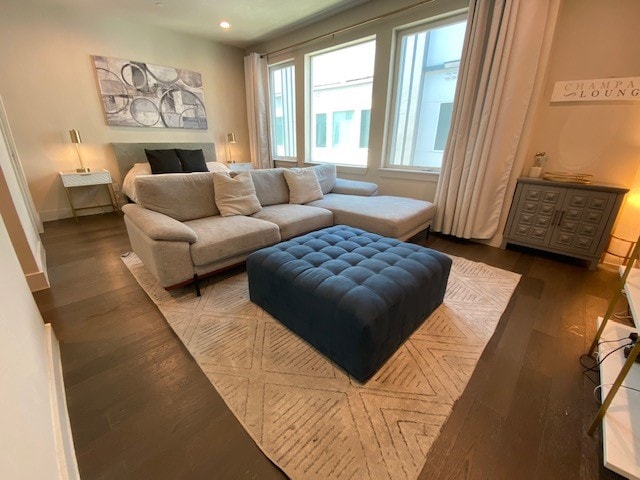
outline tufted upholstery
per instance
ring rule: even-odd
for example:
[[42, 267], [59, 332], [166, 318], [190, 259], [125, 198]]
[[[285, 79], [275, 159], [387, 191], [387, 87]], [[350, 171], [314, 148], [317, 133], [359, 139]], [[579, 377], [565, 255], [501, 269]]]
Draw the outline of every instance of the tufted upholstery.
[[416, 328], [442, 303], [451, 265], [451, 259], [440, 252], [350, 227], [339, 225], [307, 234], [255, 252], [247, 258], [247, 267], [251, 299], [292, 330], [340, 365], [358, 380], [363, 381], [370, 377]]

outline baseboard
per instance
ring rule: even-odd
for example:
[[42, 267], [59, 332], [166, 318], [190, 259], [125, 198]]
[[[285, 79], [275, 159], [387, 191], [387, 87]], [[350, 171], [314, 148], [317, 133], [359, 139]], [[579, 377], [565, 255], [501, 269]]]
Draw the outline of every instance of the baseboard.
[[[68, 218], [73, 218], [73, 212], [69, 207], [64, 209], [56, 210], [46, 210], [39, 212], [40, 217], [43, 222], [47, 222], [57, 220]], [[105, 213], [109, 213], [113, 210], [99, 207], [95, 207], [87, 210], [77, 211], [78, 217]]]
[[37, 272], [25, 275], [27, 282], [31, 292], [34, 292], [50, 288], [48, 277], [46, 271]]
[[50, 324], [45, 324], [45, 346], [48, 357], [50, 402], [53, 422], [54, 439], [59, 470], [58, 478], [62, 480], [80, 480], [67, 407], [59, 343]]
[[33, 292], [46, 289], [50, 287], [46, 265], [46, 252], [41, 241], [38, 241], [36, 262], [41, 270], [39, 271], [25, 275], [29, 287], [32, 293]]

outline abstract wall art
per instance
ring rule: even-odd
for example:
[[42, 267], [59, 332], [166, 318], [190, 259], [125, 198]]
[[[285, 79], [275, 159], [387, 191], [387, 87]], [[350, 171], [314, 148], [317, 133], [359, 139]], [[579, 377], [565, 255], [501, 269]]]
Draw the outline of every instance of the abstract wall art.
[[100, 56], [93, 56], [94, 63], [105, 112], [107, 124], [113, 126], [173, 128], [188, 129], [208, 129], [201, 73], [175, 68], [154, 65], [147, 63]]

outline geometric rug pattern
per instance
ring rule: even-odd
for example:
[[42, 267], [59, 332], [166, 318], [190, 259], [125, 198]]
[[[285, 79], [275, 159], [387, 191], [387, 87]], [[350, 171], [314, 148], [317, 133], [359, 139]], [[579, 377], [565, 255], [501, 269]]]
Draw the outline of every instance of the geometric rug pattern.
[[249, 300], [247, 277], [244, 272], [223, 280], [212, 278], [202, 282], [202, 297], [196, 297], [192, 286], [167, 293], [155, 280], [135, 254], [131, 253], [123, 261], [153, 301], [232, 411], [266, 455], [293, 479], [416, 479], [425, 463], [428, 452], [456, 401], [460, 397], [518, 282], [520, 275], [454, 256], [444, 303], [411, 336], [366, 384], [359, 383]]

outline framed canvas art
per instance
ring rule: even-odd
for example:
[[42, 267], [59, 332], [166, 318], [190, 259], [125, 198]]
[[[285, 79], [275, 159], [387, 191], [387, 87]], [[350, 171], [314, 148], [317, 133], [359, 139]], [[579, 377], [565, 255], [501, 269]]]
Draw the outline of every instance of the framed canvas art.
[[154, 65], [147, 63], [93, 55], [93, 59], [103, 103], [107, 124], [113, 126], [193, 129], [208, 129], [201, 74], [182, 69]]

